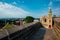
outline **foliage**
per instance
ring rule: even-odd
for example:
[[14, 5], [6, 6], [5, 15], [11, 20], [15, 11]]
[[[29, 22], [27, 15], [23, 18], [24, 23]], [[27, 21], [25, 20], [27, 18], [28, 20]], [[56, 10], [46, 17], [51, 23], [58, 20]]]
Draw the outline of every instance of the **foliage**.
[[9, 24], [4, 27], [2, 28], [7, 29], [12, 29], [14, 26], [10, 24]]
[[26, 24], [27, 23], [30, 23], [34, 21], [34, 18], [31, 16], [27, 16], [25, 19]]

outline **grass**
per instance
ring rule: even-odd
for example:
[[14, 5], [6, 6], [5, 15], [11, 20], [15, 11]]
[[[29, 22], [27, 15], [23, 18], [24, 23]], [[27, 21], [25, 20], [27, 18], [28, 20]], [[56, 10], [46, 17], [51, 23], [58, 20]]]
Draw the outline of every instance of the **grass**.
[[9, 24], [3, 27], [5, 29], [11, 29], [15, 27], [11, 24]]

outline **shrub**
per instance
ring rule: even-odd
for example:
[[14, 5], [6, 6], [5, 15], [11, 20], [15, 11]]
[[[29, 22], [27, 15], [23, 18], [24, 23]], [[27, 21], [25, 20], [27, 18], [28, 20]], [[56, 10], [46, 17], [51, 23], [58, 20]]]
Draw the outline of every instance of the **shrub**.
[[25, 19], [26, 24], [27, 23], [30, 23], [34, 21], [34, 18], [31, 16], [27, 16]]

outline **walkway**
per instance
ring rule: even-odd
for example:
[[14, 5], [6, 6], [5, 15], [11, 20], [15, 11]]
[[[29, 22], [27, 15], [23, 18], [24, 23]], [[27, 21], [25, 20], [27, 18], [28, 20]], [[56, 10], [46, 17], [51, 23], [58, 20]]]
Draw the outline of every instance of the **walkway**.
[[51, 30], [43, 28], [40, 28], [42, 29], [38, 29], [40, 30], [32, 36], [29, 40], [56, 40], [56, 39], [54, 35]]

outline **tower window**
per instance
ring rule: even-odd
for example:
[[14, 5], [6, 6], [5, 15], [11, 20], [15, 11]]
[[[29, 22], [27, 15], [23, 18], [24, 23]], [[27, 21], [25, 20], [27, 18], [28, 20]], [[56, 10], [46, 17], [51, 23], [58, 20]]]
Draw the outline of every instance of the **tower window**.
[[51, 22], [51, 20], [48, 21]]
[[46, 18], [45, 17], [44, 22], [46, 22]]

